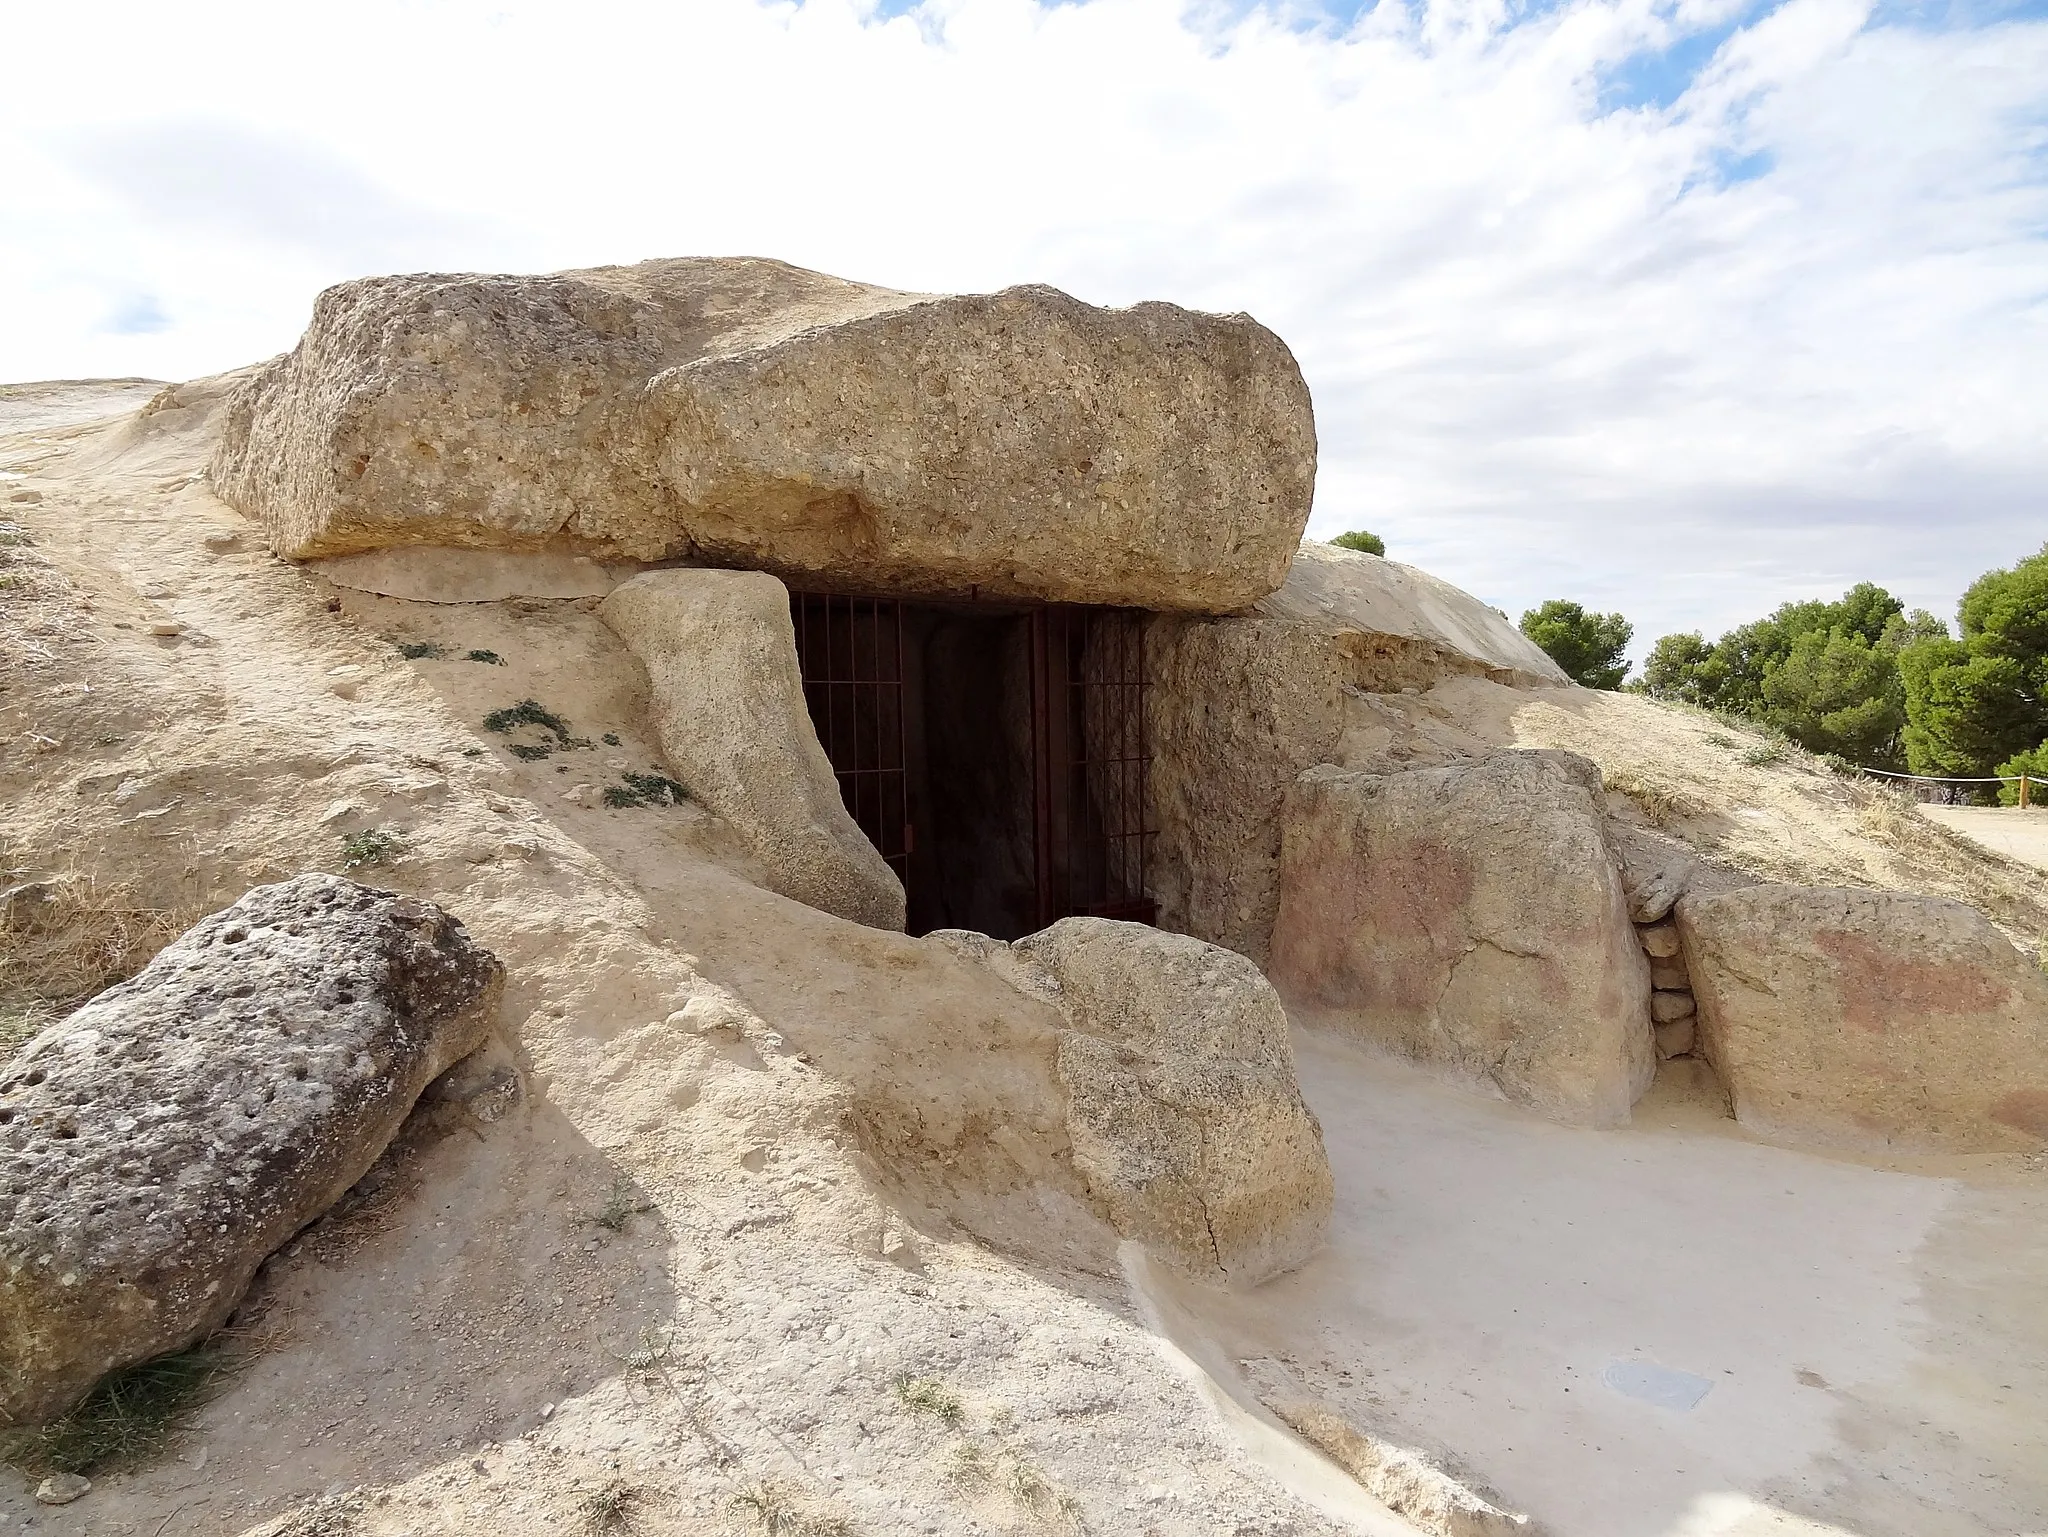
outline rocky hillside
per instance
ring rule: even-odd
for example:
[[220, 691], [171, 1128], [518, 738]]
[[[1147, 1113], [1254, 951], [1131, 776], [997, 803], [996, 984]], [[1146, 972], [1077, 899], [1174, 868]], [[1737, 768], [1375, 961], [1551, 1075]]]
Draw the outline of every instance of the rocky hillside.
[[[1782, 1421], [1812, 1429], [1795, 1396], [1705, 1424], [1716, 1453], [1656, 1440], [1632, 1422], [1641, 1513], [1673, 1531], [1688, 1490], [1755, 1492], [1776, 1513], [1696, 1531], [1818, 1533], [1798, 1512], [1874, 1511], [1868, 1530], [1999, 1530], [2047, 1494], [2024, 1438], [2047, 1402], [2021, 1303], [2043, 1272], [2024, 1247], [1979, 1242], [2038, 1216], [2038, 1170], [2000, 1144], [1925, 1167], [1941, 1177], [1866, 1195], [1851, 1172], [1747, 1140], [1691, 1046], [1666, 1051], [1634, 1142], [1521, 1114], [1611, 1124], [1658, 1070], [1643, 999], [1707, 990], [1793, 927], [1745, 893], [1757, 880], [1959, 899], [2025, 946], [2048, 933], [2048, 882], [1918, 820], [1910, 807], [1709, 719], [1563, 685], [1468, 596], [1393, 565], [1314, 554], [1245, 616], [1163, 618], [1259, 728], [1222, 744], [1234, 777], [1177, 780], [1185, 823], [1215, 822], [1172, 898], [1260, 951], [1278, 913], [1375, 908], [1351, 864], [1282, 848], [1274, 815], [1319, 767], [1298, 823], [1453, 840], [1524, 804], [1591, 892], [1577, 925], [1611, 956], [1603, 974], [1569, 978], [1598, 1093], [1402, 1017], [1414, 1060], [1477, 1075], [1514, 1106], [1446, 1091], [1360, 1056], [1341, 1028], [1290, 1045], [1278, 995], [1242, 957], [1184, 937], [1059, 930], [1002, 945], [835, 918], [778, 890], [784, 860], [673, 777], [679, 758], [714, 761], [719, 742], [678, 743], [659, 649], [606, 621], [612, 578], [581, 594], [426, 603], [288, 564], [204, 479], [241, 380], [201, 381], [149, 397], [127, 382], [0, 397], [0, 1002], [12, 1046], [142, 1040], [193, 1010], [193, 923], [266, 888], [322, 875], [400, 894], [409, 925], [459, 920], [467, 944], [502, 966], [493, 1030], [326, 1211], [265, 1259], [272, 1234], [229, 1222], [216, 1242], [255, 1244], [255, 1280], [210, 1345], [230, 1364], [163, 1454], [96, 1472], [75, 1503], [37, 1505], [32, 1481], [0, 1485], [0, 1510], [38, 1531], [342, 1534], [646, 1531], [1527, 1532], [1526, 1508], [1556, 1531], [1649, 1531], [1611, 1465], [1594, 1454], [1625, 1434], [1554, 1394], [1586, 1354], [1446, 1378], [1443, 1351], [1507, 1337], [1550, 1293], [1593, 1296], [1571, 1234], [1530, 1236], [1453, 1160], [1486, 1145], [1583, 1213], [1588, 1231], [1617, 1166], [1676, 1146], [1742, 1194], [1717, 1234], [1795, 1188], [1830, 1214], [1884, 1211], [1971, 1180], [1996, 1191], [1951, 1224], [1964, 1302], [1941, 1303], [1951, 1376], [1969, 1390], [1906, 1391], [1883, 1364], [1827, 1402], [1846, 1429], [1798, 1443], [1820, 1472], [1757, 1474]], [[1617, 1238], [1606, 1308], [1682, 1299], [1688, 1321], [1722, 1295], [1766, 1311], [1817, 1271], [1850, 1218], [1778, 1223], [1782, 1263], [1637, 1284], [1652, 1259]], [[1425, 1286], [1432, 1322], [1399, 1325], [1374, 1287], [1467, 1213], [1502, 1247], [1456, 1252]], [[1473, 951], [1528, 915], [1510, 882], [1455, 903]], [[257, 1089], [233, 1101], [274, 1151], [302, 1140], [302, 1101]], [[1883, 1349], [1907, 1352], [1891, 1257], [1861, 1254], [1837, 1292], [1880, 1274]], [[358, 977], [388, 945], [362, 935], [300, 963]], [[1280, 637], [1307, 702], [1285, 699], [1253, 643]], [[1683, 953], [1738, 963], [1685, 974], [1673, 902], [1697, 893]], [[1211, 751], [1191, 718], [1166, 722], [1167, 744]], [[1772, 1394], [1824, 1392], [1773, 1359]], [[1250, 787], [1270, 802], [1265, 822], [1229, 821]], [[1910, 1467], [1912, 1489], [1871, 1496], [1882, 1471]], [[160, 1000], [139, 1024], [114, 1017], [137, 992]], [[1682, 1242], [1669, 1211], [1628, 1225]], [[2019, 1407], [1981, 1410], [1992, 1373]], [[411, 1079], [445, 1064], [422, 1039]]]

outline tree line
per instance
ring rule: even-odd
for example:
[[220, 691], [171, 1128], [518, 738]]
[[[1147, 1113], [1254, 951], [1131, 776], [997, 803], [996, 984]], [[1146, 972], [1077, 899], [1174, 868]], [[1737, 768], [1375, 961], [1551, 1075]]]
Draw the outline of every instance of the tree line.
[[[1815, 752], [1860, 767], [1935, 776], [1972, 778], [2025, 773], [2048, 779], [2048, 545], [2035, 555], [1978, 577], [1960, 600], [1956, 629], [1925, 610], [1910, 611], [1882, 586], [1860, 582], [1836, 601], [1791, 602], [1710, 642], [1698, 631], [1663, 636], [1654, 644], [1639, 678], [1623, 684], [1631, 627], [1620, 614], [1591, 614], [1577, 604], [1556, 599], [1524, 614], [1520, 628], [1577, 681], [1591, 687], [1627, 689], [1744, 718]], [[2018, 789], [2005, 785], [1999, 798], [2012, 803]]]

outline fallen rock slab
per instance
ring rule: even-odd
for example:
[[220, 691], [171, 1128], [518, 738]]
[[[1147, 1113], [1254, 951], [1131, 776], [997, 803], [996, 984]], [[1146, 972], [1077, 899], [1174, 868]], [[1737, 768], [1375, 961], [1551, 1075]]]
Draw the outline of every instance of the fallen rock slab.
[[428, 903], [315, 873], [255, 890], [174, 940], [136, 979], [117, 985], [30, 1041], [0, 1074], [0, 1411], [13, 1423], [38, 1423], [65, 1412], [106, 1372], [190, 1345], [220, 1326], [242, 1297], [260, 1263], [360, 1179], [387, 1145], [426, 1084], [485, 1041], [502, 987], [503, 967], [447, 913]]
[[771, 889], [807, 905], [871, 927], [902, 930], [907, 916], [903, 883], [850, 816], [806, 705], [788, 593], [781, 582], [765, 573], [679, 569], [645, 573], [623, 583], [598, 610], [648, 670], [652, 720], [667, 763], [695, 800], [727, 821], [762, 866]]
[[1276, 910], [1283, 802], [1296, 776], [1313, 766], [1347, 762], [1345, 744], [1365, 698], [1470, 675], [1521, 687], [1570, 686], [1554, 662], [1494, 610], [1460, 589], [1400, 563], [1307, 540], [1297, 551], [1282, 586], [1241, 617], [1156, 616], [1148, 628], [1149, 799], [1158, 832], [1148, 876], [1163, 924], [1266, 962]]
[[1699, 1043], [1728, 1088], [1738, 1121], [1772, 1138], [1852, 1150], [2033, 1151], [2048, 1141], [2048, 977], [1971, 906], [1917, 893], [1773, 885], [1681, 900], [1676, 912], [1696, 998]]
[[255, 374], [232, 398], [209, 477], [223, 499], [263, 522], [274, 550], [297, 559], [409, 544], [545, 548], [640, 560], [684, 557], [890, 591], [996, 595], [1198, 612], [1240, 611], [1281, 584], [1309, 513], [1316, 448], [1309, 392], [1286, 345], [1247, 316], [1212, 316], [1157, 303], [1103, 310], [1042, 286], [968, 297], [907, 294], [757, 259], [680, 259], [534, 276], [412, 274], [347, 282], [323, 292], [299, 345]]
[[1503, 751], [1472, 762], [1384, 775], [1311, 768], [1296, 781], [1285, 805], [1279, 903], [1269, 970], [1282, 995], [1308, 1019], [1351, 1033], [1460, 1080], [1493, 1085], [1506, 1098], [1567, 1122], [1603, 1126], [1622, 1123], [1655, 1074], [1649, 969], [1633, 925], [1602, 809], [1600, 771], [1588, 759], [1559, 751]]
[[1057, 1072], [1068, 1097], [1068, 1128], [1076, 1166], [1116, 1227], [1165, 1261], [1202, 1279], [1252, 1285], [1304, 1262], [1322, 1242], [1332, 1208], [1333, 1184], [1319, 1124], [1301, 1097], [1284, 1009], [1269, 983], [1246, 958], [1194, 939], [1138, 924], [1098, 918], [1070, 918], [1015, 942], [1012, 953], [1047, 979], [1040, 991], [1059, 1006], [1070, 1026], [1059, 1037]]

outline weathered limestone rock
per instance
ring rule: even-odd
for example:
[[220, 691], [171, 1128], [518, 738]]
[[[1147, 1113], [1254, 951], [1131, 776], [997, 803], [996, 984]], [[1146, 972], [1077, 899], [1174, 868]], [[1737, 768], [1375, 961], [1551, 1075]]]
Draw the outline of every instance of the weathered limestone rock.
[[1681, 946], [1675, 923], [1667, 921], [1639, 927], [1638, 934], [1646, 954], [1654, 959], [1668, 959], [1679, 955]]
[[73, 1503], [91, 1491], [92, 1486], [89, 1480], [80, 1475], [60, 1472], [44, 1477], [36, 1487], [33, 1495], [39, 1504], [61, 1506]]
[[1303, 774], [1289, 795], [1270, 973], [1283, 996], [1304, 1014], [1470, 1081], [1490, 1083], [1508, 1098], [1564, 1121], [1594, 1125], [1621, 1124], [1654, 1075], [1646, 961], [1629, 917], [1602, 812], [1600, 771], [1582, 756], [1556, 751], [1505, 751], [1465, 764], [1379, 776], [1319, 768]]
[[419, 275], [365, 279], [326, 290], [298, 347], [262, 370], [233, 400], [210, 477], [224, 499], [264, 521], [275, 550], [296, 559], [414, 543], [529, 549], [555, 543], [593, 555], [700, 560], [899, 591], [967, 592], [1201, 612], [1240, 611], [1281, 584], [1308, 513], [1316, 450], [1309, 393], [1286, 346], [1247, 316], [1210, 316], [1159, 303], [1103, 310], [1040, 286], [970, 297], [908, 295], [762, 260], [668, 260], [539, 276]]
[[1700, 870], [1700, 862], [1678, 841], [1644, 829], [1616, 824], [1609, 833], [1621, 861], [1622, 879], [1633, 922], [1646, 925], [1664, 920]]
[[1669, 958], [1651, 957], [1649, 962], [1651, 985], [1658, 990], [1671, 991], [1686, 990], [1690, 985], [1690, 976], [1681, 958], [1673, 956]]
[[1651, 999], [1651, 1013], [1654, 1023], [1663, 1024], [1691, 1017], [1696, 1011], [1696, 998], [1690, 991], [1670, 990], [1660, 990], [1653, 992]]
[[309, 875], [255, 890], [180, 936], [134, 980], [114, 987], [30, 1041], [0, 1076], [0, 1409], [10, 1421], [38, 1423], [68, 1409], [107, 1371], [183, 1347], [216, 1329], [238, 1303], [262, 1259], [325, 1210], [371, 1167], [427, 1083], [484, 1042], [502, 989], [503, 967], [440, 908], [329, 875]]
[[902, 930], [906, 899], [901, 881], [849, 815], [806, 708], [787, 591], [777, 579], [764, 573], [680, 569], [643, 573], [618, 587], [598, 611], [648, 669], [653, 722], [668, 765], [695, 799], [727, 821], [763, 866], [772, 889], [815, 908], [873, 927]]
[[1163, 924], [1264, 962], [1277, 904], [1282, 804], [1296, 776], [1333, 756], [1342, 728], [1342, 671], [1327, 639], [1260, 615], [1245, 619], [1156, 622], [1148, 639], [1150, 764], [1149, 787], [1158, 835], [1154, 841], [1151, 884]]
[[1569, 684], [1569, 679], [1554, 661], [1504, 616], [1471, 595], [1415, 566], [1310, 540], [1300, 544], [1281, 587], [1258, 603], [1259, 614], [1346, 642], [1342, 648], [1361, 675], [1346, 680], [1377, 691], [1430, 686], [1448, 676], [1484, 674], [1519, 687]]
[[1152, 882], [1164, 923], [1264, 962], [1277, 906], [1282, 804], [1297, 775], [1310, 767], [1338, 762], [1361, 697], [1429, 687], [1452, 676], [1481, 676], [1518, 686], [1565, 685], [1568, 681], [1552, 661], [1490, 607], [1415, 567], [1310, 541], [1300, 545], [1283, 586], [1246, 616], [1220, 619], [1157, 618], [1147, 638], [1152, 798], [1158, 825]]
[[2048, 1138], [2048, 977], [1969, 906], [1939, 897], [1890, 891], [1763, 885], [1709, 897], [1687, 895], [1676, 910], [1698, 1004], [1702, 1048], [1729, 1090], [1739, 1122], [1776, 1138], [1855, 1149], [1986, 1151], [2039, 1148]]
[[1046, 989], [1072, 1026], [1060, 1035], [1057, 1070], [1069, 1097], [1068, 1127], [1077, 1167], [1118, 1228], [1176, 1267], [1198, 1276], [1251, 1285], [1299, 1264], [1321, 1244], [1333, 1204], [1332, 1178], [1318, 1123], [1300, 1096], [1284, 1010], [1270, 984], [1246, 958], [1200, 941], [1133, 923], [1072, 917], [1014, 943], [1012, 954], [1050, 975]]
[[1696, 1021], [1694, 1015], [1688, 1014], [1680, 1018], [1656, 1021], [1654, 1032], [1657, 1054], [1660, 1060], [1669, 1060], [1690, 1054], [1696, 1043]]
[[447, 604], [497, 602], [516, 597], [561, 598], [605, 596], [619, 580], [599, 562], [561, 552], [531, 552], [413, 546], [371, 551], [312, 562], [314, 572], [339, 586], [412, 601]]

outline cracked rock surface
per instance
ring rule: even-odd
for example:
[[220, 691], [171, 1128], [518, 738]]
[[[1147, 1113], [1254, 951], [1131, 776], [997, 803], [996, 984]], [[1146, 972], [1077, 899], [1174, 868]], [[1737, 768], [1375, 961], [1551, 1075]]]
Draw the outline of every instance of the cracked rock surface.
[[1568, 752], [1512, 750], [1445, 767], [1378, 775], [1318, 767], [1303, 774], [1289, 792], [1284, 817], [1280, 908], [1269, 969], [1283, 997], [1305, 1017], [1358, 1036], [1460, 1080], [1490, 1084], [1508, 1099], [1568, 1123], [1622, 1124], [1655, 1073], [1648, 974], [1603, 812], [1601, 771], [1586, 758]]
[[1332, 1208], [1333, 1184], [1319, 1124], [1301, 1097], [1285, 1012], [1275, 991], [1250, 961], [1226, 949], [1143, 925], [1100, 918], [1069, 918], [1014, 943], [1013, 956], [1044, 978], [1037, 989], [1057, 1003], [1071, 1026], [1059, 1036], [1057, 1071], [1069, 1098], [1068, 1127], [1076, 1165], [1118, 1229], [1176, 1267], [1203, 1279], [1252, 1285], [1303, 1262], [1322, 1242]]
[[1787, 1141], [1869, 1151], [2034, 1152], [2048, 1141], [2048, 977], [1974, 909], [1942, 897], [1913, 893], [1773, 884], [1714, 895], [1688, 894], [1678, 905], [1678, 923], [1697, 996], [1702, 1046], [1728, 1088], [1738, 1121], [1753, 1130]]
[[1105, 310], [1040, 285], [973, 297], [907, 294], [758, 259], [677, 259], [542, 275], [402, 275], [347, 282], [324, 291], [298, 347], [256, 371], [232, 399], [210, 479], [223, 499], [263, 522], [272, 549], [296, 559], [411, 545], [543, 550], [640, 560], [683, 557], [859, 588], [1014, 596], [1195, 612], [1238, 612], [1283, 582], [1308, 516], [1317, 450], [1309, 391], [1287, 346], [1247, 315], [1213, 316], [1158, 302]]
[[254, 890], [177, 938], [137, 977], [107, 991], [31, 1041], [0, 1074], [0, 1412], [13, 1422], [43, 1422], [71, 1408], [105, 1372], [187, 1346], [217, 1328], [237, 1305], [261, 1262], [367, 1172], [428, 1083], [485, 1041], [503, 985], [503, 967], [440, 907], [318, 873]]

